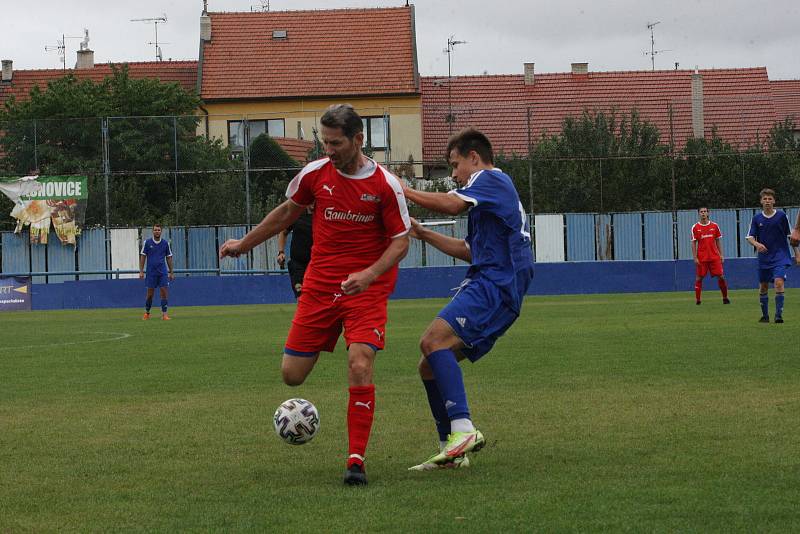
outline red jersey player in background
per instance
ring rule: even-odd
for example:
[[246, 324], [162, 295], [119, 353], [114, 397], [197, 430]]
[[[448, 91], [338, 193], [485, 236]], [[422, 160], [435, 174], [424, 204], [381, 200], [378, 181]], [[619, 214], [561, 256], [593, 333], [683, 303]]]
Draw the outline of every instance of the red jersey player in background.
[[696, 270], [695, 290], [696, 304], [701, 305], [702, 282], [705, 275], [709, 273], [713, 277], [717, 277], [724, 304], [729, 304], [727, 283], [724, 276], [723, 265], [724, 260], [721, 243], [722, 234], [717, 224], [710, 220], [708, 207], [702, 207], [698, 209], [700, 220], [692, 226], [692, 249]]
[[243, 254], [291, 225], [309, 205], [314, 205], [312, 226], [313, 240], [311, 259], [304, 277], [302, 291], [284, 349], [281, 368], [284, 382], [292, 387], [302, 384], [318, 360], [320, 351], [332, 352], [343, 329], [348, 355], [349, 399], [347, 413], [349, 448], [344, 483], [350, 485], [367, 484], [364, 460], [375, 408], [375, 388], [373, 382], [373, 364], [377, 351], [384, 348], [388, 298], [395, 286], [398, 262], [408, 253], [410, 221], [401, 184], [395, 176], [362, 153], [364, 137], [362, 120], [350, 105], [332, 105], [321, 117], [321, 138], [327, 157], [308, 164], [289, 184], [286, 195], [289, 199], [270, 212], [263, 221], [240, 240], [228, 240], [220, 248], [220, 258]]

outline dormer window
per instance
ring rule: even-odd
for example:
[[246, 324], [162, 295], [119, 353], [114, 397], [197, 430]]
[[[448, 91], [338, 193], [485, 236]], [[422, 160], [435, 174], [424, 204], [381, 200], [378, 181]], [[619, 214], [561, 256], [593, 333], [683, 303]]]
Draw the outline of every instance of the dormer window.
[[286, 40], [288, 35], [287, 30], [273, 30], [272, 33], [272, 39], [275, 40]]

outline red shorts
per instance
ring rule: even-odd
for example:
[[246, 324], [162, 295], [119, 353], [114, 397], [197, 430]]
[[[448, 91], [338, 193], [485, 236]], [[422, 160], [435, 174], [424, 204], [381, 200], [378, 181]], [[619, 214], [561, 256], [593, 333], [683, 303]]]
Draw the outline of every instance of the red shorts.
[[706, 274], [710, 273], [712, 277], [718, 277], [723, 275], [723, 265], [720, 259], [710, 261], [700, 261], [696, 266], [696, 273], [698, 277], [702, 278], [706, 276]]
[[370, 288], [359, 294], [350, 296], [337, 293], [326, 293], [304, 289], [299, 298], [298, 305], [285, 345], [286, 354], [308, 357], [321, 351], [332, 352], [343, 329], [346, 346], [356, 343], [367, 343], [379, 350], [385, 347], [385, 326], [387, 319], [387, 309], [388, 293], [381, 289]]

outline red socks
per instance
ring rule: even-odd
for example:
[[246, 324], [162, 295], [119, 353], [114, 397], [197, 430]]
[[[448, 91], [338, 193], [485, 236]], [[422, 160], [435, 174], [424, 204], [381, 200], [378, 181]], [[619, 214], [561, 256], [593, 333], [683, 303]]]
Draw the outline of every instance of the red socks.
[[723, 299], [726, 299], [728, 295], [728, 288], [727, 283], [725, 279], [718, 279], [718, 284], [722, 294]]
[[347, 414], [347, 421], [349, 442], [347, 468], [356, 463], [363, 465], [364, 459], [373, 421], [375, 402], [375, 387], [373, 383], [367, 386], [354, 386], [349, 388], [349, 398]]
[[695, 282], [695, 286], [694, 286], [696, 301], [699, 302], [701, 301], [702, 285], [702, 280], [700, 280]]

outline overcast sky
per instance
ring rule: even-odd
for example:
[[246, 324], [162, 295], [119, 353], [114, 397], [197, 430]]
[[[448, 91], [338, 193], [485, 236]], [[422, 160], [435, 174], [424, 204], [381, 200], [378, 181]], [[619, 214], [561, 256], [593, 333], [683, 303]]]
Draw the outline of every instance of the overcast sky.
[[[447, 75], [447, 57], [444, 52], [449, 35], [467, 42], [456, 47], [452, 57], [452, 74], [522, 74], [524, 62], [535, 62], [537, 72], [567, 72], [572, 62], [588, 62], [590, 70], [650, 70], [650, 22], [661, 22], [655, 26], [656, 69], [672, 69], [677, 61], [681, 68], [706, 68], [766, 66], [771, 79], [800, 79], [800, 0], [659, 0], [623, 0], [602, 2], [585, 0], [534, 1], [518, 0], [419, 0], [415, 3], [419, 69], [422, 75]], [[119, 2], [112, 0], [38, 0], [30, 2], [3, 0], [0, 18], [0, 58], [14, 60], [14, 69], [61, 68], [58, 51], [45, 51], [45, 45], [55, 47], [62, 34], [76, 39], [67, 38], [67, 67], [73, 67], [83, 28], [88, 28], [96, 62], [154, 60], [154, 25], [129, 19], [167, 16], [168, 22], [157, 27], [164, 58], [197, 60], [202, 0], [142, 0]], [[271, 0], [271, 10], [401, 6], [405, 0]], [[260, 0], [208, 0], [209, 11], [245, 11], [262, 8]]]

